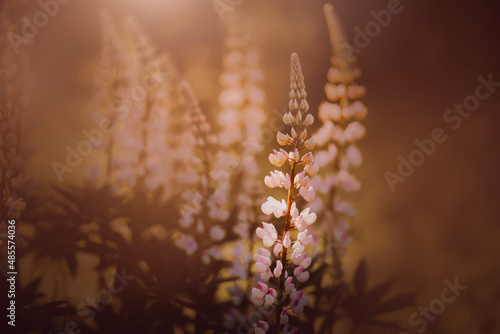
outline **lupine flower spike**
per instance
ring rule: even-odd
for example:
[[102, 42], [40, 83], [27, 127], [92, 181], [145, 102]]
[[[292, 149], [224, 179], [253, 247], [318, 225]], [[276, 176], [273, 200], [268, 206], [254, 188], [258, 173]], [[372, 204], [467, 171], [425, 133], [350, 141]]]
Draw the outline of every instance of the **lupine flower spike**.
[[[324, 10], [332, 44], [332, 50], [331, 67], [328, 72], [328, 82], [324, 88], [328, 99], [320, 105], [318, 115], [323, 124], [316, 133], [318, 147], [322, 148], [316, 155], [316, 160], [323, 172], [311, 180], [319, 195], [311, 207], [317, 210], [324, 208], [324, 216], [321, 220], [327, 222], [325, 235], [330, 235], [331, 240], [326, 240], [326, 243], [333, 242], [334, 246], [333, 252], [335, 257], [344, 252], [343, 246], [349, 243], [350, 239], [347, 234], [347, 219], [355, 215], [356, 211], [350, 203], [339, 199], [339, 192], [354, 192], [360, 189], [361, 184], [355, 176], [351, 174], [352, 168], [361, 165], [362, 161], [361, 152], [354, 143], [365, 136], [365, 129], [360, 121], [366, 117], [367, 107], [357, 100], [365, 95], [365, 87], [356, 84], [356, 79], [361, 75], [351, 51], [345, 42], [345, 37], [335, 10], [331, 4], [325, 4]], [[338, 258], [336, 271], [341, 272]]]
[[[262, 206], [263, 214], [285, 219], [284, 229], [279, 233], [274, 224], [263, 222], [256, 232], [266, 248], [261, 248], [254, 256], [256, 271], [260, 273], [261, 282], [252, 291], [252, 301], [256, 306], [264, 305], [269, 308], [274, 306], [275, 312], [275, 317], [273, 325], [273, 333], [280, 333], [281, 329], [291, 333], [287, 324], [289, 311], [295, 314], [301, 313], [310, 298], [303, 294], [303, 290], [297, 290], [296, 284], [307, 282], [309, 275], [307, 269], [311, 264], [311, 258], [306, 255], [305, 248], [312, 243], [313, 238], [308, 231], [308, 227], [316, 221], [316, 214], [306, 208], [300, 212], [295, 200], [300, 197], [307, 202], [313, 201], [315, 197], [315, 191], [309, 181], [309, 177], [317, 173], [319, 167], [310, 151], [314, 148], [316, 140], [314, 136], [308, 138], [307, 129], [314, 121], [313, 116], [308, 113], [309, 107], [306, 98], [307, 94], [305, 88], [304, 80], [298, 55], [295, 53], [291, 55], [291, 67], [289, 111], [283, 117], [284, 123], [290, 127], [290, 131], [286, 133], [277, 132], [277, 142], [288, 149], [275, 150], [269, 157], [269, 161], [277, 167], [287, 166], [288, 171], [275, 170], [265, 178], [265, 184], [271, 188], [284, 188], [287, 192], [286, 198], [279, 200], [270, 196]], [[261, 322], [255, 332], [266, 333], [270, 327], [267, 323]], [[285, 295], [289, 297], [289, 305], [284, 305]], [[267, 248], [271, 249], [277, 260], [272, 260], [271, 253]], [[275, 282], [276, 289], [268, 287]]]
[[2, 219], [19, 219], [21, 212], [26, 208], [26, 204], [21, 195], [24, 184], [22, 172], [22, 159], [18, 151], [18, 139], [16, 133], [16, 126], [8, 99], [6, 72], [3, 69], [0, 73], [0, 155], [2, 158], [0, 161], [0, 190], [2, 194], [2, 200], [0, 204], [0, 212]]

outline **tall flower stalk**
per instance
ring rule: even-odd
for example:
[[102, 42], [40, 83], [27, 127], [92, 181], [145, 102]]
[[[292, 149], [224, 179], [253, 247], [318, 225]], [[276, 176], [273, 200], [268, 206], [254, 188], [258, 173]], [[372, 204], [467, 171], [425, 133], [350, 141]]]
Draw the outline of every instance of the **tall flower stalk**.
[[[328, 82], [325, 86], [325, 92], [328, 100], [320, 104], [318, 116], [322, 124], [316, 133], [318, 150], [316, 154], [316, 160], [321, 168], [321, 173], [314, 177], [311, 181], [319, 195], [311, 206], [318, 212], [322, 212], [319, 218], [321, 231], [324, 238], [323, 259], [328, 265], [330, 275], [332, 279], [333, 287], [332, 291], [338, 291], [332, 296], [325, 296], [323, 291], [327, 289], [324, 285], [317, 291], [315, 309], [319, 308], [322, 302], [328, 302], [331, 309], [335, 310], [341, 305], [347, 288], [345, 284], [342, 260], [346, 245], [350, 243], [349, 228], [349, 220], [357, 214], [356, 208], [344, 198], [346, 194], [358, 191], [362, 184], [352, 173], [353, 168], [360, 166], [362, 162], [362, 155], [355, 143], [365, 135], [365, 129], [360, 121], [366, 117], [367, 107], [358, 99], [364, 96], [365, 88], [355, 82], [361, 74], [351, 51], [347, 47], [345, 34], [332, 4], [325, 4], [324, 9], [332, 46], [331, 66], [327, 74]], [[326, 318], [320, 331], [330, 322]]]
[[[254, 254], [255, 267], [262, 281], [258, 283], [258, 288], [252, 289], [252, 302], [258, 306], [263, 305], [267, 308], [274, 307], [274, 314], [273, 333], [280, 333], [282, 329], [286, 333], [295, 333], [298, 329], [289, 332], [288, 317], [289, 309], [295, 314], [300, 314], [310, 298], [303, 295], [303, 290], [297, 290], [298, 284], [306, 282], [309, 278], [309, 274], [306, 270], [311, 264], [311, 258], [306, 255], [305, 247], [312, 243], [313, 237], [308, 231], [308, 226], [316, 222], [316, 214], [311, 212], [309, 207], [299, 212], [296, 201], [301, 196], [307, 203], [315, 199], [315, 192], [309, 181], [309, 176], [318, 173], [319, 165], [315, 163], [311, 152], [303, 153], [314, 148], [316, 140], [314, 136], [307, 140], [307, 127], [313, 123], [314, 119], [312, 115], [307, 113], [309, 109], [303, 76], [298, 55], [294, 52], [291, 56], [290, 96], [289, 107], [290, 111], [283, 116], [284, 123], [290, 127], [290, 132], [286, 134], [278, 132], [277, 141], [282, 146], [291, 146], [288, 152], [282, 149], [269, 155], [270, 162], [277, 167], [289, 165], [289, 174], [278, 170], [273, 171], [270, 176], [265, 176], [265, 184], [271, 188], [284, 188], [287, 192], [286, 199], [278, 200], [270, 196], [262, 206], [263, 213], [267, 215], [273, 215], [278, 219], [284, 217], [285, 221], [282, 233], [278, 234], [275, 224], [262, 222], [263, 226], [256, 229], [256, 233], [266, 248], [262, 248]], [[266, 321], [260, 321], [255, 329], [256, 333], [266, 333], [270, 327]], [[275, 260], [271, 259], [270, 247], [273, 247]], [[274, 283], [277, 289], [271, 288], [264, 282]]]

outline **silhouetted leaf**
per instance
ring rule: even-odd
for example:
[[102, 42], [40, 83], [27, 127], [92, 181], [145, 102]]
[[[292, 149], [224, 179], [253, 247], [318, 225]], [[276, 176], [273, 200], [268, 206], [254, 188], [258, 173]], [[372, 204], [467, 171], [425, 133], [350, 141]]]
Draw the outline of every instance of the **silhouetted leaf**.
[[367, 283], [367, 264], [366, 259], [362, 259], [359, 264], [356, 271], [354, 279], [354, 287], [357, 293], [362, 293], [365, 291]]
[[379, 306], [376, 309], [372, 314], [374, 316], [381, 314], [395, 311], [414, 305], [416, 293], [405, 293], [407, 294], [402, 294], [395, 297], [383, 303]]

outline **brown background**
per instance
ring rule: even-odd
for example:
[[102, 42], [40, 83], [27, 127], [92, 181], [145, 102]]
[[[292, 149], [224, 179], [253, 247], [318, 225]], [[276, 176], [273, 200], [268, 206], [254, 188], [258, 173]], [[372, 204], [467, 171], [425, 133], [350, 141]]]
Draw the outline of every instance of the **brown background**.
[[[368, 257], [372, 284], [392, 275], [398, 277], [398, 290], [418, 292], [417, 305], [426, 307], [431, 300], [440, 296], [444, 280], [456, 278], [470, 287], [426, 331], [440, 333], [481, 333], [475, 330], [487, 321], [498, 322], [500, 305], [491, 301], [500, 294], [498, 260], [499, 215], [498, 208], [499, 190], [500, 88], [469, 118], [455, 132], [442, 119], [444, 111], [474, 92], [479, 76], [493, 75], [493, 80], [500, 81], [499, 22], [500, 5], [498, 1], [446, 1], [414, 0], [401, 2], [403, 9], [358, 56], [368, 94], [364, 101], [369, 107], [369, 116], [365, 121], [368, 132], [361, 145], [365, 161], [358, 173], [365, 187], [354, 199], [360, 213], [353, 224], [354, 242], [348, 252], [345, 265], [350, 276], [359, 258]], [[99, 57], [100, 31], [98, 11], [106, 3], [116, 20], [133, 13], [160, 49], [171, 52], [181, 71], [192, 83], [205, 109], [213, 116], [217, 109], [217, 77], [221, 70], [223, 25], [209, 0], [73, 1], [60, 7], [60, 12], [39, 32], [30, 45], [21, 45], [21, 52], [29, 53], [35, 89], [33, 111], [38, 124], [30, 139], [37, 144], [38, 150], [30, 163], [30, 171], [40, 183], [58, 182], [49, 163], [64, 160], [66, 144], [74, 147], [83, 137], [81, 131], [92, 127], [92, 71]], [[250, 18], [257, 42], [262, 48], [267, 78], [268, 110], [281, 109], [287, 102], [288, 60], [290, 52], [298, 52], [301, 58], [312, 111], [325, 98], [323, 89], [329, 64], [330, 46], [321, 7], [324, 1], [275, 0], [245, 0], [238, 8]], [[413, 140], [428, 138], [433, 129], [441, 127], [449, 138], [402, 184], [398, 184], [393, 194], [384, 179], [384, 171], [397, 172], [399, 154], [406, 158], [416, 147]], [[334, 1], [349, 39], [355, 36], [354, 28], [373, 20], [369, 11], [386, 9], [388, 0], [369, 0]], [[85, 164], [75, 170], [65, 182], [78, 182], [93, 158], [88, 158]], [[413, 310], [406, 309], [393, 317], [404, 325]], [[34, 1], [26, 8], [33, 13], [40, 9]]]

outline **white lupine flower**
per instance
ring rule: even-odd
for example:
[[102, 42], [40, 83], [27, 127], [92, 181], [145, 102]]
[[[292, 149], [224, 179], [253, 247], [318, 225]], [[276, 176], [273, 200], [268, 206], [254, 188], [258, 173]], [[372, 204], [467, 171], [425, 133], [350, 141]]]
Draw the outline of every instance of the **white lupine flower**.
[[303, 122], [303, 126], [309, 126], [313, 124], [314, 122], [314, 117], [310, 114], [308, 114], [304, 120]]
[[261, 278], [264, 282], [268, 282], [273, 275], [270, 269], [269, 270], [269, 267], [265, 273], [261, 273]]
[[258, 237], [262, 239], [265, 246], [267, 247], [271, 247], [277, 239], [278, 234], [277, 233], [275, 226], [272, 224], [267, 223], [263, 222], [262, 225], [263, 223], [264, 228], [259, 228], [258, 227], [256, 232]]
[[277, 167], [279, 167], [283, 166], [286, 161], [288, 160], [288, 156], [286, 152], [282, 149], [279, 150], [281, 151], [278, 151], [274, 150], [274, 153], [269, 155], [269, 161], [274, 165]]
[[285, 248], [289, 248], [291, 245], [290, 233], [291, 232], [287, 231], [283, 239], [283, 245]]
[[339, 182], [346, 191], [357, 191], [361, 188], [361, 184], [354, 176], [350, 174], [344, 169], [342, 169], [337, 175], [338, 180]]
[[309, 175], [316, 175], [318, 173], [319, 169], [319, 165], [317, 163], [313, 162], [313, 163], [307, 165], [304, 169]]
[[351, 123], [347, 126], [345, 130], [344, 135], [346, 141], [351, 143], [356, 141], [364, 137], [366, 130], [364, 126], [360, 123], [360, 122], [356, 121]]
[[337, 155], [338, 149], [333, 143], [328, 146], [328, 150], [323, 150], [316, 153], [315, 156], [314, 161], [320, 166], [318, 167], [323, 167], [334, 161]]
[[297, 239], [302, 245], [307, 246], [311, 244], [313, 240], [313, 237], [310, 235], [308, 235], [308, 229], [304, 230], [298, 234]]
[[307, 176], [306, 175], [304, 171], [302, 172], [297, 174], [294, 179], [294, 185], [296, 188], [303, 187], [307, 187], [309, 184], [309, 177]]
[[339, 126], [335, 126], [334, 124], [331, 134], [331, 139], [336, 143], [339, 145], [343, 145], [344, 144], [346, 140], [344, 130]]
[[279, 131], [278, 130], [277, 136], [277, 140], [279, 144], [283, 146], [288, 145], [291, 140], [291, 138], [288, 134], [284, 134]]
[[320, 104], [319, 109], [318, 117], [323, 121], [331, 120], [334, 121], [339, 121], [342, 117], [342, 110], [338, 104], [331, 103], [325, 101]]
[[304, 165], [308, 165], [312, 163], [314, 161], [313, 154], [310, 152], [309, 152], [303, 156], [301, 161]]
[[283, 116], [283, 120], [286, 125], [293, 125], [295, 122], [295, 118], [290, 111]]
[[[300, 267], [304, 268], [302, 269], [307, 269], [311, 264], [312, 263], [312, 259], [311, 257], [307, 257], [300, 263]], [[309, 238], [310, 236], [312, 241], [312, 235], [309, 235]]]
[[284, 178], [283, 172], [279, 171], [274, 171], [273, 173], [272, 171], [270, 176], [266, 176], [264, 180], [265, 184], [270, 188], [274, 188], [279, 186], [283, 184]]
[[305, 269], [299, 265], [294, 271], [294, 275], [297, 279], [299, 282], [304, 283], [309, 279], [309, 272], [303, 270]]
[[279, 257], [282, 251], [282, 245], [278, 243], [274, 246], [273, 250], [273, 254], [277, 257]]
[[281, 276], [283, 268], [283, 265], [281, 261], [279, 260], [277, 260], [276, 263], [276, 267], [273, 272], [274, 276], [277, 277]]
[[313, 135], [312, 137], [304, 142], [304, 146], [306, 149], [313, 150], [315, 148], [316, 144], [316, 137]]
[[315, 197], [315, 192], [313, 187], [311, 186], [307, 187], [304, 187], [300, 188], [299, 192], [302, 197], [308, 202], [311, 202]]
[[278, 218], [282, 217], [286, 210], [287, 206], [284, 200], [281, 201], [281, 202], [275, 199], [271, 196], [269, 196], [266, 202], [262, 204], [261, 208], [263, 213], [267, 215], [269, 215], [274, 214], [276, 218]]
[[362, 163], [362, 156], [360, 151], [355, 145], [351, 145], [347, 148], [346, 152], [346, 156], [349, 163], [351, 165], [354, 167], [359, 167]]
[[[305, 247], [299, 243], [295, 243], [294, 245], [291, 257], [292, 261], [295, 265], [300, 265], [300, 264], [305, 257], [305, 252], [304, 254], [305, 248]], [[298, 245], [297, 247], [294, 246]]]
[[290, 212], [291, 218], [292, 216], [292, 219], [297, 217], [299, 215], [299, 211], [296, 206], [296, 204], [294, 201], [291, 206]]
[[285, 189], [289, 189], [292, 185], [291, 182], [290, 175], [287, 173], [283, 182], [283, 186]]
[[289, 159], [295, 161], [295, 162], [299, 162], [300, 157], [298, 149], [293, 150], [295, 151], [290, 151], [289, 154]]

